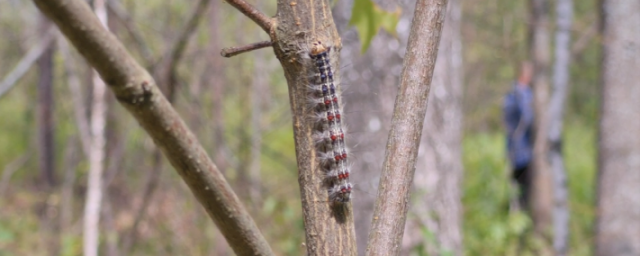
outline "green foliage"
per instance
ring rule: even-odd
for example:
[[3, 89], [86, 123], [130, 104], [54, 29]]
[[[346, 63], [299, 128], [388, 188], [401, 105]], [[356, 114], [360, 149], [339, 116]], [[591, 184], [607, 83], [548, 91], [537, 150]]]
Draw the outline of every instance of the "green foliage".
[[[510, 196], [517, 191], [509, 187], [510, 178], [505, 153], [505, 142], [502, 133], [479, 133], [467, 135], [464, 141], [464, 157], [465, 174], [463, 202], [464, 206], [464, 244], [467, 255], [537, 255], [536, 251], [541, 241], [537, 240], [531, 234], [532, 221], [526, 214], [517, 212], [509, 213], [509, 204]], [[566, 127], [564, 135], [564, 151], [566, 167], [568, 176], [570, 211], [571, 215], [570, 224], [570, 255], [591, 255], [591, 250], [589, 243], [583, 242], [591, 239], [595, 214], [594, 209], [594, 184], [596, 165], [595, 160], [595, 128], [581, 123], [572, 123]]]
[[378, 32], [380, 28], [395, 36], [396, 34], [395, 30], [400, 17], [401, 11], [399, 8], [392, 12], [386, 11], [371, 0], [355, 0], [349, 25], [355, 26], [359, 34], [363, 53], [367, 50], [373, 38]]

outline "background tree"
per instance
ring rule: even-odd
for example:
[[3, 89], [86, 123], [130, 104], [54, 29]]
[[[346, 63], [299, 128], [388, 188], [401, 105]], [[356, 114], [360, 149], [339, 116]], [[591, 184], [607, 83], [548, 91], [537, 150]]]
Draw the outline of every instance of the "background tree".
[[530, 208], [535, 226], [536, 232], [545, 237], [545, 240], [551, 240], [552, 234], [553, 186], [551, 173], [548, 162], [548, 139], [547, 139], [549, 120], [548, 115], [549, 81], [549, 69], [551, 61], [550, 55], [549, 18], [549, 2], [546, 0], [530, 0], [531, 9], [530, 38], [530, 51], [531, 57], [534, 67], [534, 74], [532, 80], [532, 86], [534, 94], [534, 107], [535, 111], [534, 134], [534, 145], [532, 169], [531, 175], [532, 182]]
[[[406, 231], [414, 234], [405, 238], [405, 242], [418, 247], [413, 249], [417, 251], [426, 251], [430, 254], [437, 255], [463, 255], [462, 226], [462, 180], [463, 170], [461, 153], [463, 121], [462, 106], [463, 73], [462, 60], [462, 44], [460, 31], [462, 22], [460, 1], [450, 0], [448, 6], [433, 79], [432, 92], [429, 97], [429, 104], [416, 172], [415, 187], [415, 194], [412, 199], [411, 219], [407, 223]], [[433, 234], [434, 239], [426, 244], [422, 243], [422, 232], [428, 232]]]
[[571, 28], [573, 16], [573, 0], [558, 0], [556, 4], [555, 58], [553, 69], [553, 92], [550, 99], [549, 106], [549, 115], [550, 122], [548, 134], [549, 138], [549, 163], [553, 176], [554, 186], [553, 184], [554, 202], [553, 218], [554, 234], [553, 244], [556, 255], [566, 255], [569, 244], [569, 219], [567, 177], [563, 158], [562, 145], [562, 128], [569, 83], [571, 52], [570, 46], [571, 40]]
[[[37, 100], [38, 108], [37, 112], [38, 118], [37, 126], [38, 132], [38, 160], [42, 183], [46, 187], [52, 188], [55, 184], [55, 157], [54, 153], [55, 149], [54, 139], [55, 131], [55, 126], [53, 118], [54, 108], [53, 85], [53, 76], [54, 68], [53, 61], [54, 47], [49, 44], [37, 61], [39, 73], [38, 86], [37, 92], [38, 92]], [[40, 16], [39, 29], [42, 34], [47, 34], [52, 25], [44, 16]]]
[[640, 45], [640, 36], [637, 32], [640, 16], [637, 11], [640, 7], [640, 3], [636, 1], [607, 1], [602, 2], [601, 10], [602, 20], [602, 49], [603, 53], [602, 66], [601, 115], [599, 127], [599, 143], [598, 168], [598, 212], [596, 242], [596, 255], [640, 255], [640, 198], [636, 193], [640, 184], [640, 135], [640, 110], [640, 103], [637, 99], [640, 94], [638, 83], [640, 63], [636, 57], [638, 54], [637, 50]]

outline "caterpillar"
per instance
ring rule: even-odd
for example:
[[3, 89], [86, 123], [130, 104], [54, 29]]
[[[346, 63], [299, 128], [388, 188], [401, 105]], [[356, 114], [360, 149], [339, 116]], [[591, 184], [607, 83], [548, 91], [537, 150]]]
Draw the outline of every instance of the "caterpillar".
[[352, 186], [349, 180], [350, 172], [348, 166], [348, 152], [345, 141], [345, 129], [342, 123], [343, 116], [341, 109], [339, 90], [339, 82], [334, 77], [332, 66], [331, 47], [326, 47], [319, 41], [314, 44], [309, 53], [313, 73], [309, 81], [309, 98], [310, 104], [314, 117], [314, 141], [318, 154], [321, 169], [326, 173], [325, 183], [328, 187], [329, 201], [336, 203], [345, 203], [351, 201], [351, 194]]

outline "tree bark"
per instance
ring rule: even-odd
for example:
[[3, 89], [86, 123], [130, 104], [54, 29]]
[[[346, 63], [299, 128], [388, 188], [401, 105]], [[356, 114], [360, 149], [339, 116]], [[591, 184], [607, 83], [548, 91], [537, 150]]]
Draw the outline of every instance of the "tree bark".
[[[373, 39], [369, 48], [366, 53], [362, 54], [362, 46], [358, 38], [356, 29], [348, 25], [352, 12], [354, 1], [338, 1], [333, 10], [334, 18], [339, 31], [343, 38], [343, 48], [341, 52], [341, 57], [349, 62], [347, 68], [343, 68], [342, 82], [348, 86], [342, 94], [346, 103], [344, 111], [347, 118], [349, 142], [356, 157], [351, 158], [350, 163], [353, 172], [350, 177], [355, 181], [353, 195], [353, 211], [358, 251], [358, 255], [364, 255], [373, 214], [376, 187], [379, 182], [380, 172], [384, 156], [384, 150], [390, 126], [394, 100], [397, 90], [397, 85], [402, 67], [402, 59], [409, 33], [410, 22], [414, 14], [408, 11], [402, 13], [400, 25], [396, 29], [399, 36], [395, 37], [386, 33], [380, 33]], [[399, 8], [406, 10], [412, 10], [415, 6], [415, 1], [401, 1], [382, 6], [388, 10]]]
[[[93, 84], [91, 114], [89, 122], [90, 134], [91, 141], [89, 155], [89, 166], [87, 188], [87, 194], [84, 211], [83, 242], [83, 256], [97, 256], [99, 248], [99, 235], [100, 219], [103, 196], [103, 178], [106, 138], [105, 140], [106, 114], [107, 110], [106, 97], [106, 85], [95, 70], [93, 73]], [[107, 21], [106, 0], [95, 0], [93, 3], [95, 12], [102, 26], [108, 30], [107, 25]]]
[[400, 244], [403, 234], [411, 186], [415, 170], [416, 161], [427, 105], [431, 81], [438, 51], [438, 47], [447, 1], [425, 0], [417, 1], [402, 72], [399, 91], [395, 103], [391, 129], [389, 134], [377, 198], [374, 208], [374, 215], [367, 248], [367, 255], [398, 255], [401, 249]]
[[[38, 163], [42, 184], [50, 188], [54, 186], [56, 182], [55, 175], [55, 148], [54, 139], [55, 131], [53, 118], [54, 110], [53, 87], [54, 71], [53, 56], [54, 51], [53, 44], [48, 44], [48, 46], [38, 59], [37, 63], [39, 71], [39, 78], [37, 86], [37, 104], [38, 156]], [[41, 17], [39, 32], [46, 34], [52, 25], [46, 17]]]
[[161, 149], [224, 235], [230, 245], [238, 255], [273, 255], [273, 253], [254, 223], [217, 168], [207, 156], [205, 151], [183, 121], [160, 92], [151, 76], [131, 56], [117, 39], [104, 28], [83, 0], [34, 0], [37, 7], [59, 26], [61, 30], [87, 60], [98, 72], [114, 93], [119, 102], [133, 115]]
[[531, 0], [531, 9], [532, 13], [530, 29], [531, 43], [531, 53], [534, 69], [534, 73], [532, 81], [534, 96], [535, 122], [534, 120], [534, 145], [532, 171], [532, 182], [530, 208], [534, 222], [536, 233], [545, 237], [545, 240], [551, 241], [552, 228], [553, 193], [552, 178], [548, 161], [548, 127], [549, 121], [547, 115], [548, 108], [549, 88], [550, 45], [549, 36], [549, 19], [548, 0]]
[[571, 54], [571, 29], [573, 14], [573, 0], [557, 0], [556, 5], [556, 24], [555, 47], [555, 61], [553, 75], [553, 93], [551, 96], [549, 108], [549, 115], [550, 123], [548, 135], [550, 168], [553, 174], [554, 188], [553, 187], [554, 197], [553, 223], [554, 228], [553, 245], [556, 256], [563, 256], [567, 254], [569, 243], [569, 219], [567, 179], [562, 152], [562, 132], [564, 109], [569, 85]]
[[413, 229], [413, 234], [419, 234], [413, 246], [425, 242], [421, 229], [428, 229], [435, 237], [434, 241], [425, 245], [426, 250], [433, 255], [463, 255], [462, 232], [462, 206], [461, 202], [463, 169], [461, 152], [463, 115], [462, 110], [463, 73], [462, 62], [461, 23], [461, 8], [459, 0], [449, 0], [448, 6], [432, 82], [432, 90], [429, 96], [429, 105], [418, 159], [414, 183], [416, 195], [411, 210], [414, 220], [408, 223], [406, 233]]
[[[347, 203], [342, 207], [335, 207], [330, 203], [326, 187], [323, 183], [326, 175], [320, 167], [313, 136], [312, 138], [314, 121], [310, 118], [312, 114], [308, 105], [308, 85], [310, 67], [302, 65], [300, 58], [308, 57], [309, 52], [314, 43], [320, 41], [325, 45], [334, 47], [330, 50], [338, 56], [342, 45], [332, 15], [329, 1], [292, 1], [278, 0], [276, 21], [270, 31], [270, 35], [275, 53], [283, 68], [288, 85], [293, 119], [293, 127], [297, 160], [304, 221], [306, 233], [306, 247], [308, 255], [357, 255], [351, 203]], [[337, 81], [341, 75], [340, 71], [335, 69], [334, 74]], [[340, 61], [332, 61], [332, 67], [339, 67]]]
[[623, 256], [640, 255], [640, 198], [638, 194], [640, 186], [640, 129], [640, 87], [637, 83], [640, 79], [640, 62], [638, 58], [638, 49], [640, 49], [640, 35], [637, 30], [640, 24], [640, 2], [632, 0], [603, 0], [602, 5], [602, 26], [603, 46], [601, 109], [599, 131], [599, 164], [597, 202], [596, 254], [601, 256], [610, 255]]

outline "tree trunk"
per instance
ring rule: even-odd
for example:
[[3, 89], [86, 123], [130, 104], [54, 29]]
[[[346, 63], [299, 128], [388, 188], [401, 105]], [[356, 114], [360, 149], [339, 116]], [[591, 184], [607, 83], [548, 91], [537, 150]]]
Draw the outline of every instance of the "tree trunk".
[[531, 51], [531, 55], [534, 67], [534, 73], [532, 81], [534, 96], [535, 119], [534, 126], [535, 134], [532, 173], [532, 182], [530, 208], [534, 222], [536, 233], [545, 237], [545, 240], [550, 241], [552, 219], [553, 201], [553, 190], [551, 173], [549, 169], [548, 158], [548, 148], [547, 139], [549, 121], [547, 115], [549, 87], [550, 42], [549, 37], [549, 15], [548, 0], [531, 0], [531, 10], [532, 12], [530, 29]]
[[461, 25], [461, 11], [460, 0], [450, 0], [445, 20], [432, 83], [432, 92], [429, 96], [429, 103], [418, 161], [414, 183], [416, 192], [411, 211], [415, 217], [413, 221], [408, 222], [406, 232], [417, 234], [418, 239], [413, 239], [421, 243], [425, 241], [421, 229], [426, 229], [434, 235], [435, 239], [424, 246], [431, 255], [462, 255], [462, 206], [461, 202], [463, 169], [461, 155], [462, 123], [463, 119], [462, 106], [462, 81], [463, 75], [461, 37], [460, 33]]
[[[54, 138], [55, 132], [53, 118], [54, 111], [53, 92], [53, 57], [54, 49], [51, 43], [37, 60], [39, 72], [39, 76], [37, 92], [38, 97], [37, 105], [38, 153], [39, 159], [38, 163], [42, 182], [45, 186], [50, 188], [55, 185], [55, 159], [54, 150], [55, 152]], [[46, 17], [42, 16], [39, 29], [40, 33], [47, 33], [52, 25]]]
[[401, 243], [405, 226], [411, 187], [413, 181], [417, 156], [424, 122], [427, 109], [427, 102], [430, 90], [447, 3], [447, 0], [417, 0], [405, 55], [398, 93], [395, 101], [393, 115], [384, 158], [370, 232], [366, 251], [367, 255], [398, 255], [401, 250]]
[[[84, 256], [97, 256], [99, 247], [99, 228], [101, 208], [103, 196], [103, 176], [105, 152], [106, 102], [106, 86], [100, 77], [98, 73], [93, 71], [93, 86], [90, 126], [91, 141], [89, 155], [89, 168], [87, 188], [87, 195], [84, 212], [83, 248]], [[106, 28], [107, 24], [106, 0], [94, 0], [94, 10], [102, 25]]]
[[573, 0], [557, 0], [556, 5], [556, 23], [555, 48], [555, 61], [553, 75], [553, 93], [551, 97], [549, 108], [549, 113], [550, 123], [548, 137], [550, 147], [549, 156], [549, 160], [554, 182], [554, 211], [553, 215], [554, 231], [554, 235], [553, 244], [556, 255], [563, 256], [567, 254], [569, 239], [569, 218], [567, 177], [562, 154], [562, 132], [564, 108], [568, 90], [570, 73], [571, 48], [571, 29], [573, 14]]
[[[402, 69], [402, 57], [401, 53], [406, 47], [408, 32], [402, 33], [409, 30], [412, 13], [408, 11], [404, 13], [402, 19], [406, 20], [404, 30], [398, 27], [399, 39], [385, 33], [380, 33], [373, 39], [368, 50], [365, 54], [361, 54], [361, 44], [356, 35], [357, 31], [348, 25], [354, 1], [338, 1], [334, 10], [334, 16], [338, 29], [343, 36], [343, 49], [340, 56], [348, 61], [349, 68], [343, 68], [343, 83], [349, 85], [343, 94], [345, 105], [345, 114], [348, 118], [349, 131], [347, 132], [352, 146], [352, 150], [357, 157], [352, 158], [351, 163], [353, 171], [352, 178], [355, 182], [353, 196], [354, 219], [358, 249], [358, 255], [364, 255], [373, 212], [376, 187], [379, 181], [380, 169], [384, 155], [384, 148], [389, 130], [394, 98], [397, 92], [396, 84], [399, 78], [399, 72], [388, 72], [392, 70], [398, 71]], [[406, 10], [415, 7], [415, 3], [402, 2], [401, 8]], [[389, 45], [397, 45], [391, 49]], [[396, 7], [384, 6], [392, 9]]]
[[603, 48], [601, 110], [599, 132], [599, 172], [597, 200], [598, 215], [596, 234], [596, 254], [601, 256], [610, 255], [623, 256], [640, 255], [640, 198], [638, 194], [640, 186], [640, 110], [640, 87], [638, 83], [640, 79], [640, 62], [638, 58], [640, 46], [640, 34], [638, 30], [640, 23], [640, 2], [635, 0], [602, 0]]
[[[316, 67], [312, 61], [307, 61], [313, 49], [318, 49], [314, 43], [321, 42], [322, 46], [330, 47], [329, 56], [335, 82], [340, 80], [341, 76], [339, 56], [342, 44], [333, 20], [330, 1], [292, 1], [278, 0], [277, 23], [269, 30], [275, 53], [283, 68], [288, 87], [293, 118], [293, 127], [303, 212], [304, 222], [306, 233], [306, 247], [308, 255], [357, 255], [351, 203], [335, 203], [330, 201], [326, 180], [327, 174], [320, 164], [319, 153], [313, 135], [316, 131], [315, 120], [311, 118], [314, 114], [309, 104], [309, 74], [313, 74]], [[339, 84], [336, 90], [340, 91]], [[349, 143], [349, 138], [344, 139]]]

